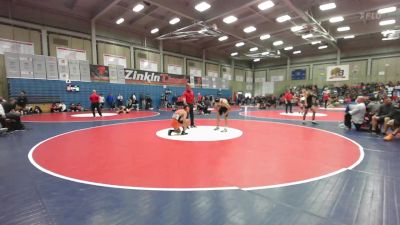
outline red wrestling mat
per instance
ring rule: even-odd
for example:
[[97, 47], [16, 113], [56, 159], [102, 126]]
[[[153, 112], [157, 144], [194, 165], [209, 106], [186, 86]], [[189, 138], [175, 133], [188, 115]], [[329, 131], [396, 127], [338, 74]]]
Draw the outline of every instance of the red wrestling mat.
[[[362, 161], [363, 155], [362, 148], [357, 143], [336, 134], [312, 128], [269, 122], [232, 120], [229, 126], [244, 133], [240, 136], [229, 140], [219, 141], [184, 141], [170, 140], [157, 136], [156, 132], [169, 127], [170, 120], [135, 122], [123, 124], [103, 126], [75, 131], [53, 137], [40, 143], [29, 152], [30, 161], [39, 169], [54, 176], [77, 182], [108, 187], [132, 189], [161, 190], [210, 190], [242, 188], [247, 190], [290, 185], [312, 181], [333, 175], [353, 167]], [[214, 120], [196, 120], [196, 126], [214, 125]], [[203, 134], [215, 136], [230, 135], [230, 131], [223, 133], [212, 130]], [[185, 137], [191, 138], [197, 128], [191, 128]]]
[[[292, 114], [288, 113], [287, 115], [284, 110], [264, 110], [250, 111], [238, 113], [241, 115], [244, 116], [259, 118], [277, 119], [284, 120], [302, 120], [303, 116], [303, 114], [299, 112], [299, 110], [294, 109]], [[325, 110], [317, 110], [316, 117], [316, 121], [329, 121], [334, 122], [343, 121], [344, 119], [344, 112], [331, 111]], [[307, 121], [310, 121], [312, 113], [310, 112], [309, 112], [306, 118]]]
[[112, 111], [103, 111], [103, 118], [96, 114], [95, 118], [89, 110], [84, 112], [79, 112], [57, 113], [48, 113], [32, 115], [25, 116], [21, 117], [23, 122], [80, 122], [103, 121], [123, 120], [141, 118], [153, 117], [159, 115], [159, 113], [150, 111], [133, 111], [129, 113], [125, 114], [118, 114]]
[[[242, 110], [241, 107], [235, 106], [231, 106], [231, 110], [229, 111], [234, 112], [240, 111]], [[168, 111], [168, 112], [172, 111], [172, 108], [160, 108], [159, 111]], [[215, 110], [215, 109], [211, 107], [208, 109], [212, 112], [216, 111]], [[196, 107], [194, 110], [196, 111]]]

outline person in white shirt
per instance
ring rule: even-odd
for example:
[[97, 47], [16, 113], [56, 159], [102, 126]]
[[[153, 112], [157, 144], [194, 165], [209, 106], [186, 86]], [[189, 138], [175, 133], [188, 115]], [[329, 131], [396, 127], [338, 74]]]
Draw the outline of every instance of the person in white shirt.
[[356, 105], [352, 107], [349, 113], [352, 117], [352, 119], [351, 120], [356, 128], [357, 131], [360, 131], [361, 125], [363, 124], [365, 115], [366, 113], [365, 98], [361, 96], [358, 96], [356, 100]]
[[8, 128], [4, 128], [5, 126], [5, 121], [6, 117], [4, 109], [1, 103], [0, 104], [0, 133], [2, 133], [8, 130], [6, 129]]

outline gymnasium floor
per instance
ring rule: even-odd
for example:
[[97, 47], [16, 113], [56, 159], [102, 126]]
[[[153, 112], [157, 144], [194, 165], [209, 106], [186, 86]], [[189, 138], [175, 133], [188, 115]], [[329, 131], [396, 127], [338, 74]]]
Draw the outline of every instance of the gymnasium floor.
[[52, 119], [24, 117], [27, 131], [20, 131], [0, 137], [0, 225], [32, 224], [87, 225], [171, 224], [254, 225], [262, 224], [351, 225], [400, 224], [399, 208], [400, 180], [400, 137], [389, 144], [373, 134], [344, 130], [339, 127], [337, 112], [318, 111], [328, 115], [316, 125], [309, 123], [304, 126], [296, 117], [290, 118], [275, 110], [258, 111], [253, 108], [231, 113], [230, 129], [226, 135], [213, 130], [215, 114], [195, 117], [198, 128], [190, 129], [186, 140], [166, 136], [164, 129], [168, 128], [171, 112], [141, 112], [129, 115], [110, 116], [97, 120], [65, 122], [70, 114], [51, 115]]

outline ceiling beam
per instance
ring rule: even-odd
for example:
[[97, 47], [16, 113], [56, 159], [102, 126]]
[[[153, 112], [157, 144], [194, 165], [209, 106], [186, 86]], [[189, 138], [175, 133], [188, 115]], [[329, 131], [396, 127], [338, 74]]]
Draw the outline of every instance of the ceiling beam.
[[96, 21], [96, 20], [110, 9], [121, 1], [122, 0], [113, 0], [113, 1], [102, 9], [98, 10], [100, 11], [95, 12], [91, 19], [92, 21]]

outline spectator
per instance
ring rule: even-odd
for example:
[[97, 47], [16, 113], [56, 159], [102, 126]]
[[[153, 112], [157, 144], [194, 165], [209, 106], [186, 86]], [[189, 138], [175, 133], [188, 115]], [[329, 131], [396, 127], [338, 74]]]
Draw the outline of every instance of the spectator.
[[21, 114], [20, 113], [16, 111], [16, 100], [14, 99], [12, 99], [8, 102], [3, 102], [2, 104], [5, 114], [6, 119], [10, 120], [10, 124], [9, 131], [17, 130], [21, 130], [25, 129], [23, 124], [21, 122], [20, 116]]
[[[385, 142], [386, 141], [392, 141], [395, 136], [399, 133], [400, 129], [400, 109], [399, 108], [395, 109], [394, 109], [390, 115], [390, 119], [387, 123], [387, 127], [391, 127], [393, 131], [391, 134], [386, 134], [388, 135], [384, 137]], [[386, 131], [384, 132], [387, 132], [387, 128]]]
[[352, 116], [351, 120], [354, 125], [355, 126], [357, 131], [360, 131], [361, 129], [361, 125], [363, 124], [366, 111], [365, 101], [364, 97], [360, 96], [358, 98], [357, 96], [356, 103], [357, 103], [348, 113]]
[[381, 131], [381, 128], [377, 126], [379, 126], [383, 124], [384, 122], [386, 117], [387, 117], [393, 112], [394, 108], [393, 106], [390, 98], [385, 98], [383, 104], [381, 105], [380, 106], [377, 112], [373, 117], [372, 115], [372, 131], [378, 133], [378, 135]]
[[114, 108], [114, 98], [110, 92], [106, 98], [106, 102], [109, 108], [112, 109]]
[[122, 95], [120, 94], [118, 94], [117, 99], [117, 107], [119, 107], [123, 105], [124, 105], [123, 102], [124, 99]]
[[28, 102], [28, 99], [27, 99], [25, 91], [21, 91], [19, 96], [17, 97], [16, 102], [17, 107], [16, 108], [17, 111], [21, 112], [21, 114], [24, 114], [24, 111]]
[[99, 99], [99, 104], [101, 108], [104, 108], [105, 100], [105, 96], [104, 98], [103, 94], [100, 94]]

